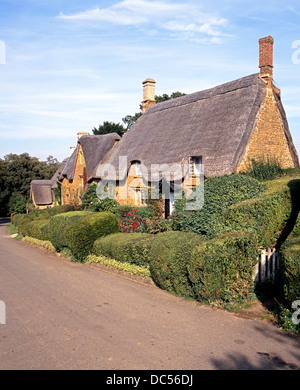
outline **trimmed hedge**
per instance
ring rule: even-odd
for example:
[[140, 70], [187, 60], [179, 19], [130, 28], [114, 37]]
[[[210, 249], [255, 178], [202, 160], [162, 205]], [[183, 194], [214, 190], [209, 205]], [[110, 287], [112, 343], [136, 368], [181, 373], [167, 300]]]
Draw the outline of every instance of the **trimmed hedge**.
[[47, 219], [42, 219], [40, 220], [34, 220], [30, 222], [27, 223], [24, 227], [25, 236], [27, 236], [38, 239], [39, 240], [49, 241], [50, 236], [48, 227], [49, 225], [49, 220]]
[[71, 251], [74, 260], [83, 262], [91, 252], [95, 241], [99, 238], [113, 233], [117, 233], [119, 229], [119, 224], [115, 214], [108, 212], [101, 212], [97, 213], [91, 213], [70, 221], [73, 221], [67, 225], [64, 230], [66, 245]]
[[281, 256], [281, 262], [283, 281], [283, 285], [284, 293], [286, 301], [286, 305], [290, 308], [293, 301], [300, 299], [300, 215], [298, 215], [297, 221], [292, 232], [283, 245], [280, 252]]
[[252, 233], [238, 232], [231, 232], [215, 239], [205, 241], [194, 249], [187, 267], [187, 277], [192, 286], [193, 296], [198, 301], [210, 303], [219, 301], [223, 303], [241, 302], [250, 299], [254, 293], [253, 268], [257, 262], [258, 248], [256, 237]]
[[144, 233], [126, 234], [122, 233], [118, 233], [101, 238], [97, 239], [94, 244], [93, 249], [93, 253], [98, 256], [102, 255], [106, 257], [112, 258], [121, 262], [125, 262], [142, 266], [149, 265], [150, 259], [149, 255], [151, 246], [155, 236]]
[[266, 248], [275, 246], [279, 247], [285, 240], [289, 233], [293, 228], [299, 210], [300, 188], [300, 179], [291, 179], [283, 176], [281, 179], [266, 182], [267, 189], [259, 198], [247, 200], [238, 204], [231, 206], [220, 215], [218, 219], [213, 219], [215, 232], [214, 236], [237, 230], [255, 233], [260, 247]]
[[79, 220], [84, 216], [91, 213], [91, 211], [72, 211], [64, 213], [53, 216], [50, 220], [48, 228], [50, 241], [51, 241], [56, 250], [60, 252], [64, 247], [68, 247], [68, 243], [66, 239], [65, 233], [65, 229], [70, 225], [75, 223]]
[[187, 266], [189, 263], [193, 248], [203, 242], [204, 238], [194, 233], [187, 233], [175, 231], [170, 231], [157, 234], [151, 246], [150, 255], [150, 270], [151, 276], [156, 285], [163, 289], [180, 296], [193, 297], [193, 287], [188, 278]]
[[265, 189], [265, 186], [257, 180], [244, 174], [234, 174], [230, 175], [225, 175], [218, 177], [209, 178], [204, 183], [204, 206], [199, 210], [184, 210], [185, 206], [185, 201], [176, 201], [176, 210], [172, 217], [172, 226], [173, 230], [191, 231], [198, 234], [206, 235], [213, 238], [218, 232], [215, 226], [215, 221], [219, 219], [220, 215], [232, 205], [247, 199], [257, 198]]
[[254, 293], [253, 268], [257, 261], [258, 251], [257, 241], [254, 235], [241, 232], [232, 232], [223, 237], [209, 240], [194, 233], [174, 232], [166, 232], [157, 235], [151, 246], [150, 257], [150, 272], [155, 283], [160, 287], [174, 294], [195, 299], [201, 302], [208, 303], [218, 302], [228, 304], [250, 299]]
[[[192, 231], [198, 234], [203, 234], [211, 238], [215, 238], [228, 232], [240, 230], [246, 232], [251, 232], [257, 234], [259, 246], [267, 248], [275, 245], [280, 246], [284, 241], [292, 229], [299, 209], [300, 189], [300, 179], [292, 176], [282, 176], [281, 178], [263, 183], [266, 189], [259, 196], [255, 196], [250, 199], [248, 195], [242, 191], [243, 195], [237, 203], [237, 197], [233, 196], [232, 205], [229, 197], [230, 193], [226, 194], [225, 198], [221, 196], [215, 202], [212, 198], [212, 194], [215, 193], [216, 198], [219, 192], [205, 192], [205, 203], [203, 208], [198, 211], [188, 211], [175, 213], [173, 220], [173, 226], [184, 231]], [[252, 183], [260, 183], [246, 175], [241, 175], [238, 180], [236, 175], [232, 175], [233, 182], [229, 181], [230, 176], [221, 177], [216, 179], [223, 179], [228, 184], [238, 183], [240, 179], [249, 181], [249, 186]], [[257, 186], [255, 192], [262, 188]], [[218, 184], [217, 180], [213, 183]], [[245, 191], [248, 185], [245, 185]], [[225, 186], [219, 187], [225, 189]]]
[[26, 226], [29, 222], [39, 220], [44, 220], [49, 219], [55, 215], [71, 211], [72, 210], [78, 210], [78, 207], [69, 205], [64, 206], [57, 206], [40, 210], [34, 210], [26, 214], [15, 214], [11, 217], [11, 221], [17, 228], [20, 235], [24, 236], [27, 234], [26, 230]]

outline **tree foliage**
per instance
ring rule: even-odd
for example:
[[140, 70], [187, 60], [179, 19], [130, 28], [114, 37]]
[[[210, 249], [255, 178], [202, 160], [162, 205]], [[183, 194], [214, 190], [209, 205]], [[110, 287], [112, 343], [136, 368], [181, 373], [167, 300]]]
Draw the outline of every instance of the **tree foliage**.
[[118, 123], [118, 124], [113, 122], [105, 121], [101, 124], [103, 125], [99, 125], [97, 129], [95, 126], [92, 130], [94, 135], [101, 135], [113, 133], [117, 133], [120, 136], [122, 136], [126, 131], [125, 127], [122, 124]]
[[184, 93], [182, 93], [178, 91], [176, 92], [171, 93], [171, 95], [166, 94], [160, 95], [156, 95], [155, 97], [156, 103], [159, 103], [168, 100], [174, 99], [179, 97], [187, 95]]
[[[51, 179], [58, 168], [59, 164], [57, 159], [52, 156], [48, 156], [47, 161], [41, 161], [36, 157], [31, 157], [27, 152], [19, 155], [10, 153], [12, 154], [5, 155], [3, 159], [0, 158], [0, 215], [6, 215], [9, 211], [9, 201], [10, 206], [17, 203], [19, 208], [20, 202], [23, 199], [28, 200], [30, 195], [30, 182], [33, 180]], [[10, 200], [13, 195], [13, 199], [11, 201]]]

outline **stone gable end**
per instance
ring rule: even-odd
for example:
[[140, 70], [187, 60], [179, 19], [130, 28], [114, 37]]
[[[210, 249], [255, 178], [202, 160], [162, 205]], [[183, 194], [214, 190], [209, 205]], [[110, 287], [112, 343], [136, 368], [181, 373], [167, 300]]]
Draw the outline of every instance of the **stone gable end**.
[[276, 158], [281, 164], [283, 168], [295, 167], [284, 128], [282, 118], [277, 106], [273, 90], [268, 85], [266, 97], [263, 104], [254, 130], [240, 164], [237, 170], [239, 172], [246, 170], [248, 162], [252, 159], [257, 159], [263, 157]]

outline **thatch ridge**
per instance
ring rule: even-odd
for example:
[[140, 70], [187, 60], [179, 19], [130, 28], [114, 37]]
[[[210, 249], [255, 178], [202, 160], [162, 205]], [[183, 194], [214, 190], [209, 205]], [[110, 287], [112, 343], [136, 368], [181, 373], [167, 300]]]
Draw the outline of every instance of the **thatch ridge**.
[[[254, 129], [259, 111], [266, 94], [265, 82], [256, 73], [212, 88], [163, 102], [150, 107], [123, 137], [114, 150], [101, 163], [111, 164], [117, 173], [117, 179], [124, 179], [119, 174], [119, 156], [127, 156], [127, 170], [133, 161], [140, 161], [150, 172], [151, 164], [187, 164], [190, 156], [202, 156], [205, 176], [221, 175], [234, 172], [240, 161], [246, 146]], [[107, 179], [111, 178], [106, 174]]]

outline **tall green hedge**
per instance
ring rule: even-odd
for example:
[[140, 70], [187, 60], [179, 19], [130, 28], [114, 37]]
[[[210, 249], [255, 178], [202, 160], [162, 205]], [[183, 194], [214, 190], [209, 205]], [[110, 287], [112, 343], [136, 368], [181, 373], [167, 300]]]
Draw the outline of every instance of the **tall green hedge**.
[[297, 221], [292, 232], [283, 245], [280, 251], [281, 257], [281, 262], [283, 281], [283, 288], [287, 306], [291, 307], [292, 302], [300, 299], [300, 215], [298, 215]]
[[250, 299], [254, 291], [253, 268], [257, 261], [258, 251], [257, 241], [254, 235], [242, 232], [232, 232], [216, 239], [207, 239], [194, 233], [176, 232], [159, 233], [151, 245], [150, 256], [150, 270], [152, 278], [158, 286], [177, 295], [188, 297], [207, 303], [215, 302], [230, 303]]
[[155, 283], [161, 288], [180, 296], [193, 296], [193, 287], [188, 278], [187, 266], [189, 263], [192, 251], [194, 247], [202, 243], [204, 238], [194, 233], [188, 233], [176, 231], [170, 231], [157, 234], [152, 244], [150, 252], [150, 270], [151, 276]]
[[65, 230], [69, 225], [73, 224], [77, 221], [82, 219], [83, 216], [91, 213], [91, 211], [71, 211], [65, 213], [54, 215], [50, 220], [48, 228], [49, 232], [49, 237], [51, 242], [57, 251], [61, 251], [64, 247], [68, 247], [68, 243], [66, 239]]
[[300, 189], [300, 179], [283, 178], [271, 181], [265, 183], [267, 188], [258, 198], [247, 200], [237, 204], [233, 205], [220, 214], [218, 218], [213, 220], [215, 232], [214, 236], [237, 230], [256, 233], [259, 246], [265, 248], [276, 246], [280, 247], [292, 229], [294, 225], [299, 209]]
[[65, 227], [64, 232], [66, 242], [66, 246], [70, 249], [74, 259], [81, 262], [85, 261], [87, 256], [92, 252], [94, 242], [100, 237], [119, 232], [119, 224], [115, 214], [108, 212], [100, 212], [98, 213], [90, 213], [74, 220]]
[[210, 178], [204, 182], [204, 206], [199, 210], [184, 210], [185, 206], [185, 202], [179, 201], [176, 205], [180, 205], [172, 216], [173, 230], [191, 231], [198, 234], [206, 235], [210, 237], [215, 236], [217, 232], [215, 225], [215, 221], [219, 219], [222, 214], [226, 210], [232, 205], [240, 202], [244, 200], [258, 197], [264, 191], [265, 186], [257, 180], [246, 175], [240, 174], [233, 174]]
[[70, 205], [66, 205], [64, 206], [57, 206], [49, 208], [38, 210], [33, 210], [26, 214], [15, 214], [11, 217], [11, 221], [17, 228], [19, 233], [23, 236], [27, 235], [26, 225], [30, 222], [40, 220], [49, 220], [55, 215], [68, 212], [74, 210], [78, 210], [78, 207]]
[[125, 262], [135, 264], [141, 266], [149, 265], [150, 259], [150, 252], [151, 244], [153, 243], [155, 236], [145, 233], [125, 234], [127, 233], [116, 233], [118, 234], [109, 235], [105, 237], [97, 239], [94, 244], [93, 249], [94, 254], [98, 255], [102, 255], [107, 257], [112, 258], [121, 262]]
[[[254, 179], [246, 175], [234, 175], [211, 179], [210, 190], [206, 191], [204, 195], [204, 207], [198, 211], [188, 211], [175, 213], [173, 217], [173, 224], [178, 229], [185, 231], [192, 231], [198, 234], [202, 234], [211, 238], [215, 238], [228, 232], [239, 230], [245, 232], [251, 232], [257, 234], [259, 246], [263, 247], [280, 246], [284, 241], [293, 227], [299, 209], [300, 189], [300, 179], [287, 176], [283, 176], [278, 179], [261, 183]], [[241, 188], [235, 188], [238, 183], [244, 184]], [[247, 192], [252, 185], [254, 186], [252, 191]], [[214, 188], [221, 184], [219, 189]], [[226, 191], [223, 195], [221, 191]]]
[[49, 219], [41, 219], [39, 220], [34, 220], [30, 222], [27, 223], [24, 227], [24, 236], [27, 236], [35, 238], [40, 240], [47, 241], [50, 239], [49, 231], [48, 229], [49, 223]]
[[222, 301], [222, 303], [239, 302], [245, 300], [249, 300], [254, 292], [253, 268], [257, 262], [258, 250], [258, 244], [254, 234], [242, 232], [231, 232], [227, 234], [211, 240], [207, 240], [193, 250], [190, 260], [187, 266], [187, 277], [192, 287], [193, 294], [196, 299], [202, 302]]

